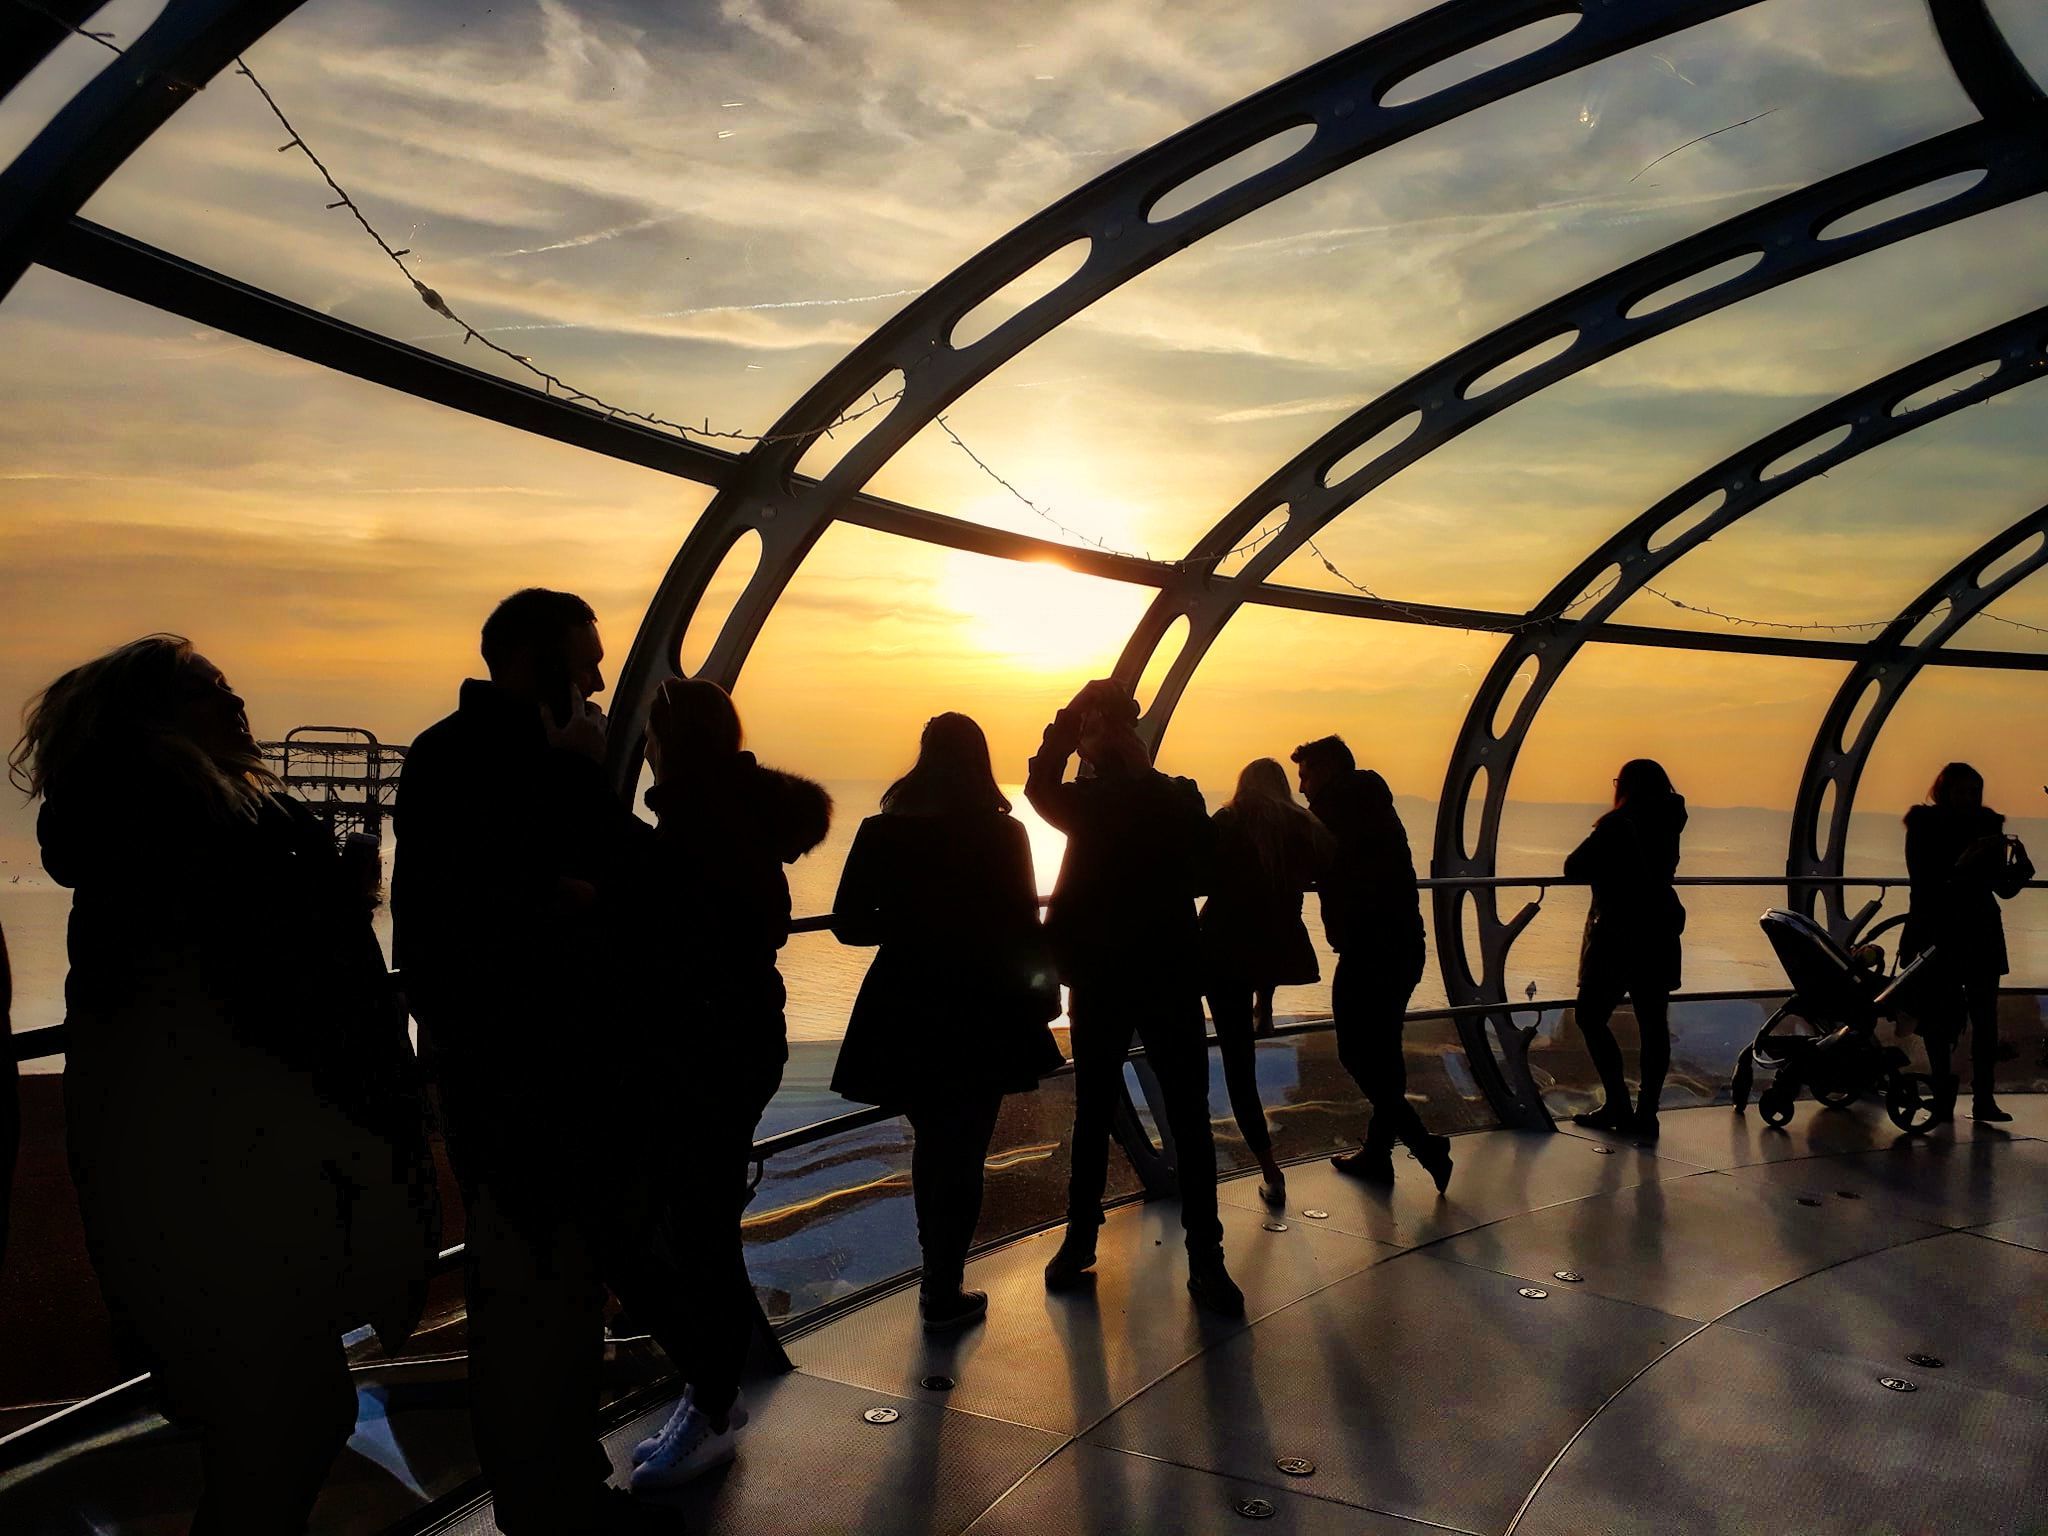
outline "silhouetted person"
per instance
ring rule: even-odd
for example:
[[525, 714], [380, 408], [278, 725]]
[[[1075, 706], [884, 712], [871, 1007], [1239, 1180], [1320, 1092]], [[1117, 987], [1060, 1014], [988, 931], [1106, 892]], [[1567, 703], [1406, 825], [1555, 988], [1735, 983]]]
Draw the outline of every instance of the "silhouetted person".
[[1004, 1094], [1029, 1091], [1064, 1061], [1047, 1025], [1060, 1011], [1059, 987], [1043, 942], [1030, 843], [994, 778], [986, 736], [971, 717], [947, 712], [927, 722], [915, 766], [882, 794], [881, 813], [862, 822], [848, 855], [834, 902], [834, 932], [844, 943], [881, 945], [859, 991], [831, 1082], [836, 1093], [904, 1113], [913, 1130], [912, 1183], [923, 1262], [920, 1309], [927, 1331], [965, 1326], [986, 1314], [986, 1293], [962, 1290], [963, 1268], [982, 1205], [985, 1162]]
[[[1134, 728], [1138, 712], [1128, 690], [1111, 680], [1091, 682], [1052, 720], [1027, 771], [1026, 796], [1042, 818], [1069, 837], [1048, 915], [1049, 938], [1070, 996], [1070, 1030], [1076, 1093], [1067, 1232], [1044, 1275], [1049, 1290], [1076, 1286], [1094, 1262], [1112, 1119], [1123, 1090], [1123, 1065], [1135, 1031], [1163, 1093], [1167, 1126], [1173, 1139], [1189, 1266], [1188, 1287], [1199, 1306], [1228, 1315], [1242, 1314], [1244, 1298], [1224, 1266], [1208, 1097], [1208, 1061], [1200, 992], [1200, 937], [1193, 898], [1204, 884], [1211, 830], [1198, 786], [1156, 771]], [[1078, 750], [1085, 776], [1063, 783], [1067, 762]]]
[[1902, 938], [1902, 952], [1909, 959], [1930, 948], [1935, 952], [1921, 973], [1923, 1028], [1932, 1073], [1938, 1080], [1940, 1118], [1951, 1119], [1958, 1088], [1952, 1065], [1953, 1050], [1967, 1024], [1971, 1034], [1973, 1120], [2003, 1123], [2012, 1119], [1995, 1101], [1999, 986], [2009, 967], [1997, 889], [2007, 859], [2003, 816], [1983, 805], [1983, 777], [1967, 763], [1949, 763], [1939, 772], [1924, 803], [1906, 812], [1906, 858], [1911, 882], [1911, 906]]
[[654, 1267], [650, 1216], [634, 1159], [620, 1157], [615, 1036], [629, 1007], [599, 990], [615, 971], [615, 902], [653, 835], [604, 785], [604, 717], [589, 699], [604, 688], [603, 649], [591, 608], [572, 594], [530, 588], [505, 599], [482, 627], [481, 648], [491, 679], [463, 682], [456, 712], [422, 732], [409, 751], [398, 789], [396, 865], [392, 883], [395, 947], [408, 999], [434, 1066], [452, 1161], [465, 1198], [470, 1397], [477, 1454], [495, 1495], [495, 1521], [506, 1534], [674, 1529], [679, 1522], [604, 1488], [607, 1467], [597, 1441], [604, 1284], [608, 1284], [667, 1348], [675, 1336], [673, 1284]]
[[90, 1255], [111, 1315], [142, 1348], [167, 1415], [198, 1429], [204, 1485], [192, 1529], [201, 1536], [271, 1536], [303, 1530], [328, 1468], [355, 1426], [356, 1402], [340, 1341], [344, 1331], [368, 1320], [394, 1348], [416, 1324], [439, 1231], [410, 1049], [367, 912], [348, 890], [332, 840], [308, 811], [273, 790], [238, 696], [186, 639], [156, 634], [64, 673], [32, 704], [10, 765], [17, 784], [43, 801], [38, 826], [44, 868], [71, 891], [65, 1092], [70, 1160]]
[[645, 1111], [661, 1138], [667, 1208], [661, 1220], [662, 1249], [686, 1287], [683, 1338], [662, 1341], [689, 1387], [662, 1431], [636, 1447], [635, 1489], [675, 1486], [732, 1457], [748, 1416], [738, 1394], [758, 1311], [745, 1265], [741, 1228], [755, 1129], [778, 1088], [787, 1059], [785, 990], [776, 959], [789, 934], [791, 903], [784, 868], [822, 841], [830, 828], [831, 799], [819, 784], [760, 765], [743, 747], [742, 723], [728, 694], [709, 680], [669, 680], [651, 704], [647, 760], [656, 780], [644, 800], [659, 819], [654, 855], [633, 913], [650, 990], [643, 1021], [650, 1034], [647, 1059], [635, 1065], [654, 1094]]
[[1426, 946], [1412, 855], [1389, 788], [1378, 772], [1358, 769], [1349, 746], [1331, 735], [1299, 746], [1292, 754], [1304, 798], [1334, 839], [1334, 854], [1319, 887], [1326, 938], [1339, 959], [1332, 981], [1332, 1012], [1340, 1060], [1374, 1109], [1365, 1139], [1358, 1151], [1331, 1158], [1338, 1171], [1373, 1183], [1393, 1183], [1392, 1152], [1396, 1140], [1406, 1145], [1442, 1192], [1453, 1170], [1448, 1137], [1430, 1134], [1406, 1094], [1406, 1070], [1402, 1039], [1407, 1006], [1424, 970]]
[[1215, 839], [1208, 899], [1201, 913], [1205, 985], [1234, 1117], [1264, 1176], [1259, 1195], [1271, 1206], [1285, 1206], [1285, 1176], [1275, 1157], [1257, 1085], [1255, 1036], [1271, 1033], [1274, 988], [1319, 981], [1319, 965], [1301, 914], [1305, 888], [1315, 881], [1334, 849], [1323, 824], [1294, 801], [1284, 768], [1271, 758], [1260, 758], [1242, 769], [1233, 799], [1212, 817]]
[[[1576, 1017], [1604, 1089], [1604, 1101], [1597, 1109], [1573, 1116], [1576, 1124], [1657, 1139], [1660, 1096], [1670, 1059], [1669, 997], [1680, 986], [1685, 912], [1673, 886], [1688, 810], [1662, 767], [1654, 760], [1636, 759], [1625, 763], [1614, 781], [1614, 803], [1564, 863], [1565, 877], [1591, 885], [1591, 901], [1581, 949]], [[1639, 1099], [1631, 1106], [1621, 1051], [1609, 1023], [1623, 997], [1630, 999], [1639, 1030]]]

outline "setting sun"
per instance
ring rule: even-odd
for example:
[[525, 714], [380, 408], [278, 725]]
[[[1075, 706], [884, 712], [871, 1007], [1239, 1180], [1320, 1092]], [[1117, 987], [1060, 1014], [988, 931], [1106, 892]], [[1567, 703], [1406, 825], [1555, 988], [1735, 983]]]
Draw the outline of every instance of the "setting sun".
[[1049, 563], [1013, 562], [953, 551], [947, 558], [940, 597], [963, 616], [966, 644], [1023, 672], [1078, 678], [1102, 673], [1112, 665], [1142, 608], [1145, 594], [1130, 588], [1078, 578]]

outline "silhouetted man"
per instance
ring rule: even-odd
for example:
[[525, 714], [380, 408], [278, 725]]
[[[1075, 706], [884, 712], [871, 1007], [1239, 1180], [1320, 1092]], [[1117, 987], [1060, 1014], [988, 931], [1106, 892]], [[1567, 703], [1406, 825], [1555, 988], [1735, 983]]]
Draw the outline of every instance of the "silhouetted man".
[[1407, 1097], [1402, 1035], [1406, 1008], [1426, 964], [1425, 936], [1410, 846], [1387, 783], [1376, 771], [1358, 769], [1350, 748], [1335, 735], [1301, 745], [1292, 753], [1302, 794], [1336, 840], [1333, 862], [1319, 885], [1327, 941], [1339, 957], [1332, 983], [1332, 1007], [1339, 1058], [1374, 1108], [1362, 1148], [1331, 1159], [1340, 1172], [1374, 1183], [1393, 1183], [1392, 1149], [1396, 1139], [1406, 1144], [1442, 1192], [1452, 1169], [1448, 1138], [1430, 1134]]
[[[1111, 1122], [1123, 1088], [1123, 1065], [1135, 1031], [1164, 1093], [1166, 1119], [1174, 1141], [1189, 1265], [1188, 1287], [1199, 1306], [1228, 1315], [1241, 1315], [1245, 1301], [1224, 1266], [1208, 1093], [1209, 1075], [1200, 983], [1199, 934], [1194, 902], [1202, 883], [1211, 831], [1201, 793], [1192, 781], [1156, 771], [1134, 729], [1137, 712], [1128, 690], [1111, 681], [1090, 682], [1046, 729], [1040, 751], [1030, 760], [1025, 793], [1034, 809], [1069, 839], [1048, 915], [1048, 931], [1070, 999], [1076, 1101], [1067, 1234], [1044, 1274], [1049, 1290], [1077, 1286], [1095, 1260]], [[1063, 783], [1068, 760], [1078, 749], [1085, 776]]]
[[604, 1281], [658, 1334], [671, 1288], [652, 1272], [647, 1209], [633, 1207], [634, 1168], [604, 1166], [611, 1092], [601, 979], [609, 973], [602, 917], [606, 892], [625, 881], [652, 833], [604, 788], [604, 715], [590, 700], [605, 687], [595, 614], [578, 596], [534, 588], [507, 597], [484, 624], [481, 648], [491, 679], [464, 681], [457, 710], [417, 738], [403, 767], [397, 803], [398, 852], [392, 892], [395, 957], [441, 1091], [451, 1153], [466, 1201], [471, 1404], [478, 1455], [495, 1494], [495, 1521], [506, 1534], [677, 1530], [675, 1519], [604, 1488], [608, 1467], [596, 1438]]

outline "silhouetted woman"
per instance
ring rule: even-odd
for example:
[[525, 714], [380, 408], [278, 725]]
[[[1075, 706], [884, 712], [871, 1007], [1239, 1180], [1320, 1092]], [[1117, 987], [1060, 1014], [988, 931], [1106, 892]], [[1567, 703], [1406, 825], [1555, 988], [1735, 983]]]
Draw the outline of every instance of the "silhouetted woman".
[[[1591, 833], [1564, 862], [1565, 877], [1591, 883], [1592, 899], [1582, 944], [1576, 1016], [1606, 1093], [1599, 1109], [1572, 1117], [1582, 1125], [1656, 1139], [1661, 1091], [1670, 1061], [1669, 999], [1680, 983], [1685, 912], [1673, 886], [1687, 810], [1664, 769], [1654, 760], [1636, 759], [1624, 764], [1614, 782], [1614, 806], [1597, 820]], [[1620, 1049], [1609, 1023], [1624, 996], [1631, 1001], [1640, 1032], [1639, 1100], [1631, 1107]]]
[[10, 766], [17, 784], [43, 801], [38, 827], [44, 868], [71, 891], [65, 1094], [70, 1159], [90, 1255], [111, 1313], [141, 1345], [168, 1413], [198, 1428], [204, 1482], [194, 1533], [299, 1532], [357, 1415], [340, 1336], [366, 1320], [395, 1345], [416, 1321], [438, 1228], [404, 1026], [364, 905], [345, 877], [331, 839], [309, 812], [273, 790], [238, 698], [220, 672], [181, 638], [157, 634], [64, 673], [30, 707]]
[[1047, 1025], [1060, 1012], [1059, 988], [1038, 922], [1038, 896], [1028, 837], [994, 779], [987, 740], [977, 722], [962, 714], [946, 712], [925, 725], [915, 766], [883, 794], [880, 813], [862, 822], [845, 863], [834, 905], [834, 932], [843, 943], [881, 946], [855, 1002], [831, 1084], [838, 1094], [903, 1112], [913, 1128], [912, 1187], [923, 1259], [920, 1308], [927, 1330], [965, 1326], [985, 1315], [987, 1295], [962, 1289], [963, 1268], [982, 1205], [985, 1163], [1003, 1094], [1031, 1090], [1063, 1061]]
[[785, 867], [822, 841], [830, 827], [831, 801], [824, 788], [806, 779], [766, 767], [745, 751], [738, 713], [726, 691], [707, 680], [669, 680], [651, 704], [646, 754], [655, 779], [644, 800], [658, 818], [654, 858], [633, 922], [647, 925], [642, 953], [656, 1057], [641, 1074], [676, 1186], [663, 1223], [662, 1243], [692, 1296], [700, 1330], [692, 1358], [674, 1361], [690, 1387], [661, 1433], [636, 1447], [635, 1488], [672, 1486], [730, 1458], [748, 1415], [737, 1394], [756, 1315], [740, 1229], [754, 1133], [787, 1064], [785, 989], [776, 959], [789, 934], [791, 907]]
[[1951, 1118], [1956, 1092], [1952, 1053], [1967, 1023], [1971, 1033], [1973, 1119], [2001, 1123], [2012, 1118], [1995, 1103], [1999, 980], [2009, 968], [1996, 885], [2006, 861], [2003, 816], [1983, 805], [1984, 778], [1971, 766], [1961, 762], [1945, 765], [1930, 788], [1926, 804], [1912, 807], [1905, 816], [1907, 865], [1912, 882], [1910, 911], [1901, 940], [1907, 959], [1931, 947], [1935, 952], [1924, 971], [1924, 1033], [1932, 1072], [1939, 1082], [1941, 1117]]
[[1260, 1197], [1273, 1206], [1286, 1204], [1285, 1176], [1274, 1156], [1256, 1080], [1255, 1036], [1271, 1033], [1274, 988], [1319, 981], [1319, 965], [1302, 917], [1303, 893], [1329, 859], [1333, 841], [1320, 822], [1293, 799], [1285, 770], [1274, 760], [1261, 757], [1242, 769], [1233, 799], [1215, 813], [1210, 893], [1201, 916], [1205, 986], [1233, 1113], [1243, 1138], [1264, 1172]]

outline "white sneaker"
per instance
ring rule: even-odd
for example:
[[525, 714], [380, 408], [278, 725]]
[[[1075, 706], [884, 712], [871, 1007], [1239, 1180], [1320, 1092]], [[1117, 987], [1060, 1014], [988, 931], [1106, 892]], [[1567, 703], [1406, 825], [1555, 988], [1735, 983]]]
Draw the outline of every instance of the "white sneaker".
[[634, 1492], [677, 1487], [734, 1458], [740, 1431], [748, 1424], [748, 1415], [742, 1402], [735, 1401], [724, 1433], [715, 1432], [708, 1417], [691, 1404], [673, 1417], [661, 1436], [654, 1452], [636, 1467], [629, 1483]]
[[694, 1383], [686, 1383], [680, 1396], [665, 1426], [653, 1435], [641, 1440], [635, 1445], [631, 1454], [632, 1463], [636, 1468], [654, 1454], [664, 1437], [677, 1430], [681, 1419], [694, 1403]]

